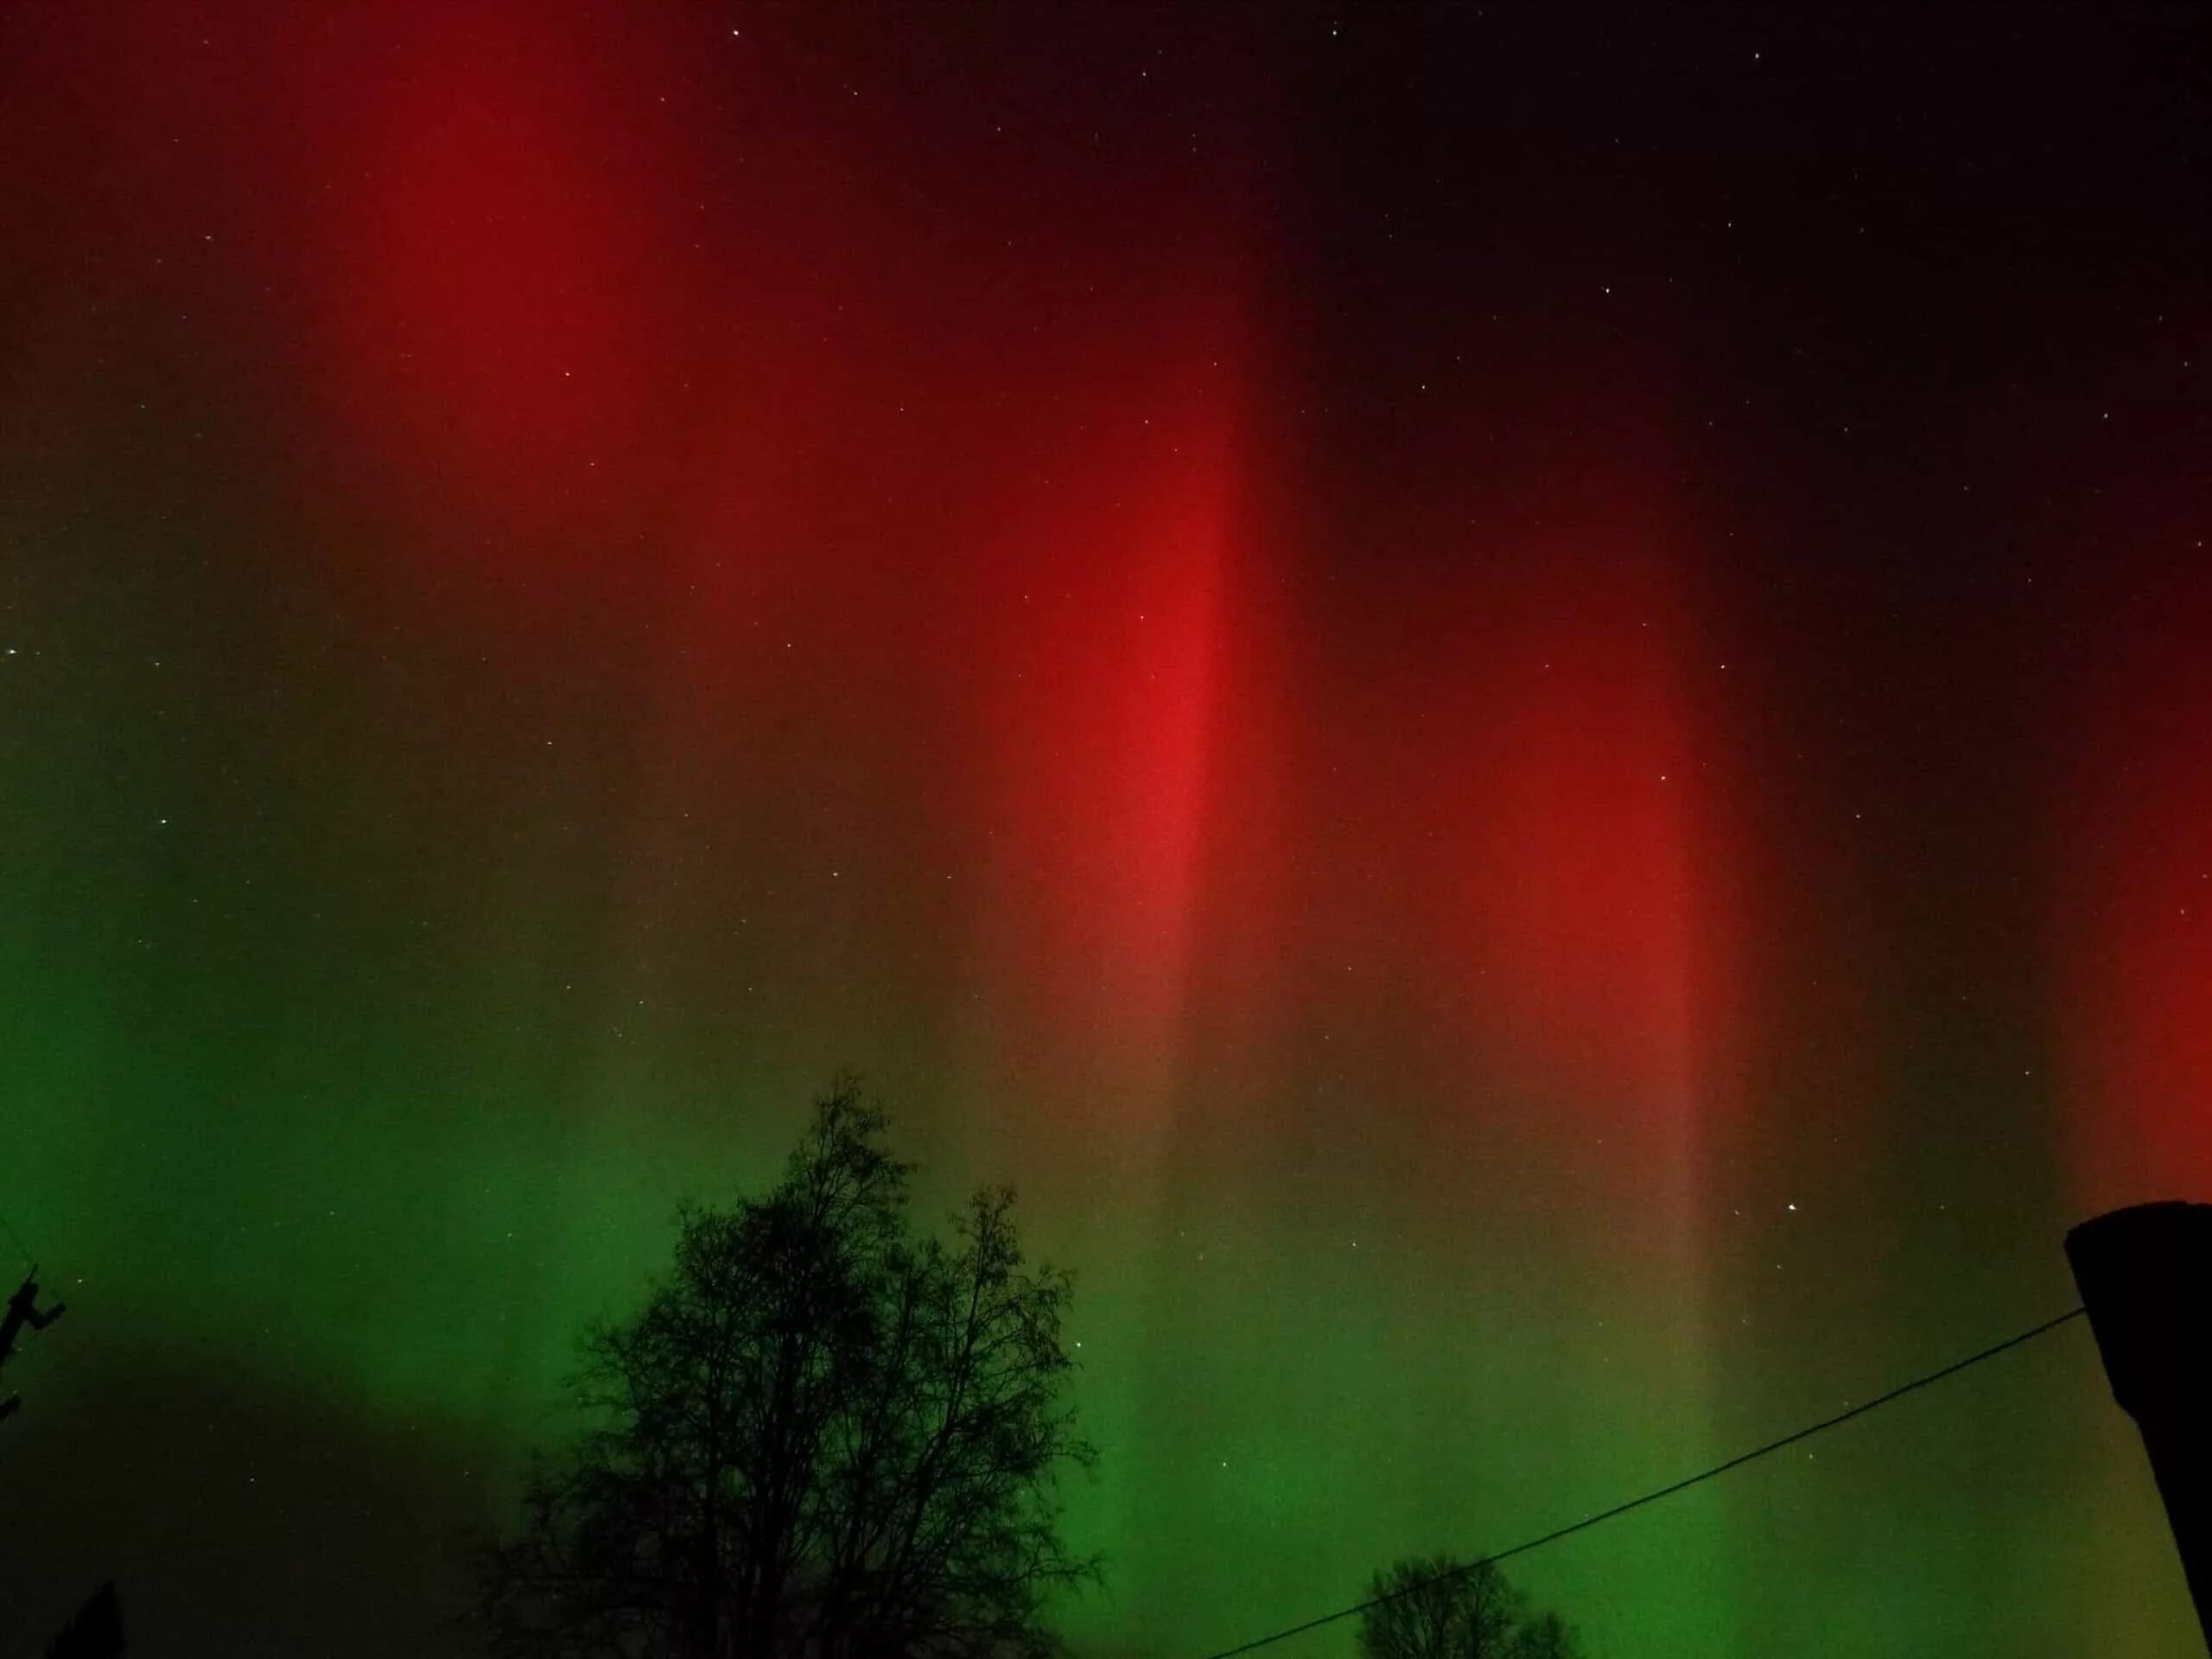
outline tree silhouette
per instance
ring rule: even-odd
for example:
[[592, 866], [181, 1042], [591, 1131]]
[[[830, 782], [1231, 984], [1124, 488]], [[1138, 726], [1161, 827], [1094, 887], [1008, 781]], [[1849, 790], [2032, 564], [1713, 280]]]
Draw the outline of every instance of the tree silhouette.
[[843, 1078], [821, 1101], [781, 1182], [764, 1198], [683, 1211], [673, 1270], [633, 1319], [587, 1330], [578, 1397], [589, 1425], [570, 1446], [532, 1466], [520, 1535], [479, 1552], [480, 1615], [498, 1653], [675, 1658], [1040, 1656], [1055, 1645], [1042, 1617], [1052, 1595], [1096, 1573], [1060, 1541], [1055, 1482], [1064, 1466], [1093, 1462], [1064, 1396], [1072, 1367], [1059, 1335], [1072, 1284], [1065, 1271], [1024, 1266], [1006, 1189], [980, 1190], [956, 1220], [951, 1242], [912, 1236], [906, 1217], [907, 1166], [884, 1149], [884, 1113]]
[[45, 1648], [46, 1659], [115, 1659], [125, 1652], [125, 1639], [119, 1601], [112, 1580], [101, 1585]]
[[1361, 1659], [1580, 1659], [1573, 1632], [1555, 1613], [1531, 1614], [1525, 1598], [1496, 1567], [1485, 1562], [1463, 1563], [1447, 1555], [1402, 1560], [1370, 1579], [1365, 1598], [1376, 1603], [1363, 1611], [1357, 1641]]
[[1556, 1612], [1548, 1611], [1524, 1624], [1516, 1636], [1513, 1651], [1514, 1659], [1578, 1659], [1580, 1652], [1573, 1628], [1566, 1624]]

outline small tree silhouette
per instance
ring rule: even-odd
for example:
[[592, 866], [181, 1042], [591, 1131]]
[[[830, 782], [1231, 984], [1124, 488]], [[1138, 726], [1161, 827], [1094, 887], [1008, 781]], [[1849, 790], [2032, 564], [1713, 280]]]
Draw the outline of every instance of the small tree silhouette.
[[1577, 1659], [1580, 1652], [1573, 1630], [1555, 1612], [1547, 1611], [1524, 1626], [1517, 1636], [1514, 1659]]
[[1061, 1543], [1055, 1489], [1060, 1470], [1094, 1460], [1063, 1397], [1072, 1368], [1059, 1336], [1072, 1285], [1065, 1272], [1024, 1266], [1005, 1189], [979, 1191], [957, 1221], [951, 1242], [911, 1236], [905, 1213], [908, 1166], [884, 1149], [885, 1116], [843, 1078], [823, 1098], [781, 1183], [764, 1198], [683, 1212], [673, 1271], [633, 1319], [588, 1330], [579, 1390], [590, 1425], [571, 1446], [533, 1467], [520, 1536], [480, 1551], [480, 1614], [499, 1653], [728, 1657], [1041, 1655], [1055, 1645], [1042, 1617], [1051, 1596], [1096, 1573]]
[[1363, 1611], [1357, 1640], [1361, 1659], [1580, 1659], [1573, 1632], [1554, 1612], [1532, 1615], [1525, 1598], [1497, 1567], [1486, 1562], [1463, 1563], [1448, 1555], [1404, 1560], [1372, 1577], [1365, 1598], [1380, 1603]]

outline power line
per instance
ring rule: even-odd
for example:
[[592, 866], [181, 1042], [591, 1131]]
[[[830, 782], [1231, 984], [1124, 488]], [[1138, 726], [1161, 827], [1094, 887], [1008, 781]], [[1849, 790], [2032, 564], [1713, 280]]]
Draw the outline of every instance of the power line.
[[1481, 1567], [1506, 1560], [1685, 1490], [1813, 1436], [2036, 1338], [2084, 1314], [2086, 1309], [2080, 1306], [1861, 1403], [1673, 1483], [1529, 1540], [1363, 1602], [1208, 1656], [1208, 1659], [1230, 1659], [1340, 1621]]

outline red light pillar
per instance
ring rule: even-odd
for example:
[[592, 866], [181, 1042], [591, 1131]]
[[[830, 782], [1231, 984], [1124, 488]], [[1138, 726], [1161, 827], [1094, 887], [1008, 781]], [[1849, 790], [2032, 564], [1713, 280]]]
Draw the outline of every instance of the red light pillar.
[[2212, 1650], [2212, 1205], [2164, 1201], [2115, 1211], [2076, 1226], [2066, 1237], [2065, 1247], [2115, 1398], [2139, 1425], [2209, 1647]]

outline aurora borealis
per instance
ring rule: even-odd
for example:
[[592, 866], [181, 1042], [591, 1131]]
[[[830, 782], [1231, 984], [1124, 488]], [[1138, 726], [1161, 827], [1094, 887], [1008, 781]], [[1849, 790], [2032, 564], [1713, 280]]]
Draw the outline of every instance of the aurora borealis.
[[[0, 1597], [29, 1649], [111, 1574], [149, 1654], [414, 1654], [452, 1605], [452, 1535], [502, 1514], [588, 1315], [626, 1306], [668, 1248], [676, 1201], [763, 1185], [832, 1072], [861, 1070], [937, 1211], [982, 1180], [1016, 1185], [1025, 1238], [1078, 1273], [1079, 1402], [1103, 1460], [1069, 1511], [1110, 1586], [1066, 1611], [1077, 1652], [1195, 1656], [1342, 1605], [1395, 1555], [1498, 1548], [1686, 1473], [2071, 1306], [2063, 1230], [2118, 1204], [2212, 1194], [2212, 646], [2202, 16], [2175, 7], [1853, 9], [435, 3], [269, 7], [210, 1], [0, 9], [0, 1202], [72, 1313], [8, 1368], [26, 1407], [0, 1433]], [[2140, 1448], [2078, 1325], [1812, 1444], [1515, 1563], [1603, 1658], [2190, 1653], [2200, 1639]], [[1347, 1654], [1342, 1627], [1273, 1652]]]

